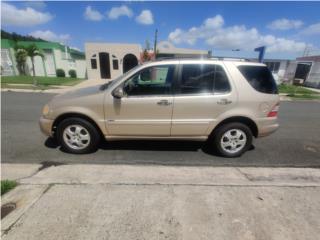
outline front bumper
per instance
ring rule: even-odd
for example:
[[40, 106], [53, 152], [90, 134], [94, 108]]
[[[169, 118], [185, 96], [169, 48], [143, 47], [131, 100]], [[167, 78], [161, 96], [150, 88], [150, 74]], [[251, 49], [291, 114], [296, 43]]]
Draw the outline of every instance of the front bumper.
[[40, 128], [42, 133], [47, 136], [51, 137], [53, 136], [52, 129], [53, 124], [54, 120], [48, 119], [47, 119], [42, 116], [39, 121]]
[[276, 118], [271, 118], [267, 117], [269, 118], [264, 118], [257, 120], [256, 119], [258, 130], [258, 137], [262, 137], [267, 136], [275, 132], [279, 127], [278, 119], [275, 117]]

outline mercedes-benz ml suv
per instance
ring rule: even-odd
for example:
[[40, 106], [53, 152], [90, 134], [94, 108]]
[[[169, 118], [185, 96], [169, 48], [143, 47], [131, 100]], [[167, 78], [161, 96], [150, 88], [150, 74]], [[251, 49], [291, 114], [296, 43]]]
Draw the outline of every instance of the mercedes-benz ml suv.
[[262, 137], [272, 133], [279, 127], [277, 117], [279, 102], [277, 87], [271, 73], [264, 64], [243, 61], [203, 59], [174, 59], [150, 62], [136, 67], [120, 77], [106, 84], [71, 91], [55, 97], [44, 107], [40, 121], [40, 126], [43, 133], [57, 139], [64, 150], [73, 153], [87, 153], [96, 150], [100, 140], [156, 139], [167, 140], [196, 140], [205, 141], [221, 155], [227, 157], [238, 157], [250, 148], [254, 137]]

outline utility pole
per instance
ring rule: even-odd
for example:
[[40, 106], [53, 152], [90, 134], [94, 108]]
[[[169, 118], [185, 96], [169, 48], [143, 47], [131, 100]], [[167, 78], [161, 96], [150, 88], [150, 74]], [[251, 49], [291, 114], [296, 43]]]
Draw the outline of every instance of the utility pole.
[[157, 37], [158, 31], [156, 28], [155, 32], [154, 47], [154, 57], [156, 60], [157, 56]]

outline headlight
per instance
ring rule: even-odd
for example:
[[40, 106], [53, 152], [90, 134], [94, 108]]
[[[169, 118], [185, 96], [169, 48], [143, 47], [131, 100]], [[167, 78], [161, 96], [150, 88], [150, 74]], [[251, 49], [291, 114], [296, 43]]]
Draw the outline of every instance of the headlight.
[[43, 108], [42, 111], [42, 115], [45, 116], [49, 114], [49, 107], [47, 103]]

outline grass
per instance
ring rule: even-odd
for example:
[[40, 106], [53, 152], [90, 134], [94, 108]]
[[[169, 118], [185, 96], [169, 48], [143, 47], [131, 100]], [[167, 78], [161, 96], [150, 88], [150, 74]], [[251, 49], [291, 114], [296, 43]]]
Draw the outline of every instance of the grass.
[[320, 94], [317, 92], [304, 88], [300, 86], [291, 85], [287, 84], [280, 84], [278, 87], [279, 93], [285, 94], [289, 97], [293, 98], [294, 99], [304, 99], [309, 100], [316, 99], [320, 99]]
[[1, 180], [1, 195], [2, 195], [11, 190], [17, 186], [17, 182], [16, 181], [8, 180]]
[[[62, 77], [35, 77], [36, 81], [39, 86], [50, 86], [55, 85], [68, 86], [72, 86], [79, 83], [83, 81], [83, 79], [72, 78]], [[1, 78], [1, 85], [16, 84], [28, 84], [32, 85], [33, 83], [33, 77], [31, 76], [4, 76], [2, 77]]]
[[302, 95], [292, 95], [290, 94], [287, 96], [295, 99], [303, 99], [307, 100], [320, 99], [320, 94], [316, 95], [300, 94]]
[[313, 94], [317, 94], [317, 92], [304, 88], [300, 86], [291, 85], [287, 84], [280, 84], [278, 87], [279, 93], [292, 94], [306, 94], [308, 95]]

